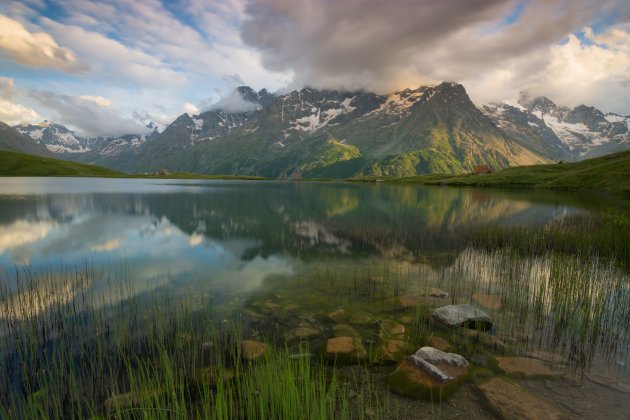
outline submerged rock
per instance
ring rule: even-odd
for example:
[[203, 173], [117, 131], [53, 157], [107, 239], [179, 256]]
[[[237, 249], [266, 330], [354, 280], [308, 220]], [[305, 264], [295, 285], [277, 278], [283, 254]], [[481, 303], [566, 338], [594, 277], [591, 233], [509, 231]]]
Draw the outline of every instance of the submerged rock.
[[561, 372], [553, 370], [546, 366], [541, 360], [537, 359], [522, 357], [496, 357], [499, 368], [507, 374], [518, 374], [529, 377], [544, 376], [559, 376], [563, 374]]
[[391, 390], [400, 394], [415, 398], [436, 399], [442, 399], [447, 397], [456, 390], [463, 379], [468, 374], [469, 364], [465, 358], [457, 354], [444, 352], [432, 347], [422, 347], [414, 354], [405, 358], [388, 378], [388, 383]]
[[424, 295], [427, 296], [441, 299], [445, 299], [449, 297], [450, 295], [448, 292], [440, 289], [435, 288], [431, 288], [429, 292]]
[[478, 293], [474, 293], [472, 296], [473, 300], [486, 308], [497, 310], [501, 308], [501, 299], [499, 295], [495, 295]]
[[478, 387], [492, 409], [502, 417], [508, 419], [519, 419], [530, 420], [547, 419], [552, 420], [562, 418], [562, 413], [552, 405], [541, 398], [530, 393], [520, 386], [507, 381], [501, 378], [494, 378]]
[[390, 338], [402, 336], [405, 332], [405, 326], [387, 319], [380, 322], [380, 336], [383, 338]]
[[140, 400], [135, 394], [131, 392], [115, 395], [109, 398], [104, 401], [104, 408], [106, 413], [110, 415], [118, 411], [128, 410], [140, 406]]
[[391, 363], [400, 361], [408, 351], [410, 346], [407, 341], [400, 339], [385, 339], [380, 341], [380, 344], [374, 356], [374, 361], [378, 363]]
[[196, 369], [194, 377], [194, 384], [200, 387], [209, 386], [207, 387], [216, 388], [219, 383], [224, 383], [231, 380], [235, 377], [235, 371], [231, 368], [225, 368], [212, 366]]
[[367, 352], [360, 339], [356, 337], [344, 336], [328, 339], [326, 346], [325, 352], [328, 358], [335, 360], [341, 363], [346, 363], [359, 362], [365, 360], [367, 356]]
[[254, 361], [260, 359], [265, 355], [267, 348], [266, 344], [262, 342], [251, 340], [244, 340], [241, 344], [241, 355], [243, 359], [250, 361]]
[[316, 337], [320, 335], [320, 330], [307, 326], [300, 326], [293, 329], [287, 334], [287, 340], [292, 341], [298, 339], [308, 339]]
[[458, 305], [450, 305], [439, 308], [434, 311], [432, 315], [434, 320], [448, 327], [453, 328], [464, 326], [469, 328], [488, 329], [492, 326], [492, 320], [486, 313], [468, 304], [460, 304]]
[[437, 336], [432, 336], [428, 338], [431, 345], [431, 347], [433, 347], [443, 351], [446, 351], [452, 348], [452, 346], [448, 341], [441, 337]]

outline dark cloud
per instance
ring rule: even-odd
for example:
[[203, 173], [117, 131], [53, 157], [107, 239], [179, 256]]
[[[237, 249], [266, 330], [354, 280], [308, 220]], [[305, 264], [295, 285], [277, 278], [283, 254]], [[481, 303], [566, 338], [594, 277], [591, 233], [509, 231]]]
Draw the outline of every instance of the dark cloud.
[[143, 134], [149, 131], [146, 127], [131, 119], [122, 117], [112, 109], [81, 97], [62, 95], [47, 91], [32, 90], [27, 94], [53, 113], [58, 121], [76, 128], [80, 135], [89, 136], [114, 136], [126, 134]]
[[243, 24], [241, 33], [244, 41], [261, 52], [264, 65], [271, 70], [295, 72], [295, 84], [334, 88], [365, 88], [379, 92], [425, 83], [446, 80], [470, 80], [501, 67], [524, 76], [532, 69], [545, 64], [545, 57], [531, 55], [560, 42], [569, 34], [592, 21], [595, 17], [613, 11], [626, 16], [630, 5], [622, 0], [604, 0], [596, 2], [591, 0], [529, 0], [515, 21], [505, 19], [516, 12], [522, 0], [343, 0], [251, 0], [246, 9], [248, 17]]

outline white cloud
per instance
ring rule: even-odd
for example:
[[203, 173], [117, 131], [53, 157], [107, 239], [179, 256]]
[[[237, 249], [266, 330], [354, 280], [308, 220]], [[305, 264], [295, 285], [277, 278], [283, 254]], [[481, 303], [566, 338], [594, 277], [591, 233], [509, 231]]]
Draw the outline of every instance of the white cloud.
[[192, 116], [193, 115], [195, 115], [199, 113], [199, 108], [193, 104], [188, 102], [187, 101], [184, 105], [184, 112], [185, 112]]
[[112, 105], [111, 101], [106, 98], [96, 95], [97, 96], [89, 95], [83, 95], [78, 97], [81, 99], [90, 102], [92, 102], [102, 107], [106, 108], [111, 106]]
[[40, 118], [36, 111], [21, 104], [13, 102], [17, 92], [16, 92], [13, 79], [6, 77], [0, 76], [0, 121], [1, 121], [11, 126], [24, 123], [30, 123], [40, 119]]
[[100, 104], [92, 100], [87, 100], [77, 96], [62, 95], [47, 91], [31, 90], [28, 95], [37, 101], [55, 115], [55, 120], [77, 128], [78, 134], [85, 136], [113, 136], [127, 134], [140, 134], [148, 132], [148, 129], [130, 118], [123, 117], [110, 107], [104, 107]]
[[89, 69], [85, 64], [78, 60], [74, 53], [68, 49], [60, 47], [55, 41], [52, 36], [47, 33], [41, 32], [30, 32], [19, 22], [0, 14], [0, 50], [11, 59], [21, 64], [31, 67], [56, 69], [68, 72], [83, 72]]

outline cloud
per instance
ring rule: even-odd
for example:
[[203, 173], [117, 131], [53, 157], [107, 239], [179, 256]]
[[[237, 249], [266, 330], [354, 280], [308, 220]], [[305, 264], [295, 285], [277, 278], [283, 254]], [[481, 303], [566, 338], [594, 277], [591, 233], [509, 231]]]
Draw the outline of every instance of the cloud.
[[102, 107], [108, 107], [112, 104], [110, 100], [101, 96], [86, 95], [79, 96], [79, 98], [83, 100], [92, 102]]
[[80, 72], [84, 72], [88, 70], [88, 66], [77, 59], [73, 52], [65, 48], [59, 47], [51, 35], [43, 32], [30, 32], [19, 22], [0, 14], [0, 50], [11, 59], [23, 65], [38, 68], [50, 68], [72, 73]]
[[39, 115], [32, 109], [20, 104], [13, 102], [17, 92], [15, 89], [13, 79], [6, 77], [0, 76], [0, 121], [1, 121], [9, 125], [15, 125], [29, 122], [33, 122], [40, 119]]
[[[530, 0], [526, 2], [511, 0], [451, 0], [438, 2], [431, 0], [354, 0], [327, 2], [316, 0], [250, 0], [245, 11], [247, 16], [242, 25], [241, 34], [246, 43], [260, 52], [263, 64], [270, 70], [295, 72], [294, 84], [298, 86], [308, 85], [319, 88], [367, 89], [383, 94], [397, 89], [449, 80], [462, 81], [479, 97], [496, 99], [505, 92], [493, 88], [494, 79], [508, 91], [525, 84], [547, 86], [543, 72], [554, 60], [560, 60], [551, 48], [564, 45], [563, 40], [599, 16], [608, 15], [629, 16], [630, 3], [619, 0], [604, 0], [597, 2], [589, 0]], [[624, 35], [619, 32], [607, 35], [607, 49], [616, 42], [625, 45]]]
[[188, 102], [187, 101], [184, 105], [184, 112], [185, 112], [192, 116], [193, 115], [195, 115], [199, 113], [199, 108], [193, 104]]
[[206, 110], [222, 110], [229, 113], [238, 113], [245, 112], [254, 111], [260, 108], [260, 105], [252, 102], [246, 101], [237, 90], [233, 90], [229, 95], [223, 97], [215, 103], [210, 105]]
[[37, 101], [43, 106], [55, 114], [55, 119], [76, 128], [80, 135], [89, 136], [114, 136], [126, 134], [140, 134], [148, 132], [148, 129], [132, 119], [123, 117], [110, 107], [104, 107], [91, 97], [87, 100], [83, 97], [58, 94], [48, 91], [33, 90], [29, 92], [29, 96]]

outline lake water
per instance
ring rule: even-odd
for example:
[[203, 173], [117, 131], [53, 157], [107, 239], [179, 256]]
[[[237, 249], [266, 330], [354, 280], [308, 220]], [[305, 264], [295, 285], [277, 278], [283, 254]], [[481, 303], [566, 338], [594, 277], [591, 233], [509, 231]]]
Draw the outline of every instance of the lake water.
[[[268, 333], [291, 339], [291, 333], [308, 324], [320, 332], [312, 344], [323, 346], [335, 323], [351, 324], [363, 337], [367, 346], [377, 345], [369, 334], [378, 334], [378, 322], [386, 318], [402, 323], [418, 304], [431, 308], [454, 303], [474, 303], [496, 319], [492, 335], [505, 345], [531, 353], [548, 351], [549, 342], [554, 341], [552, 352], [562, 360], [571, 359], [572, 337], [558, 336], [557, 331], [523, 321], [518, 309], [535, 303], [544, 316], [553, 316], [557, 302], [549, 281], [555, 268], [552, 256], [517, 260], [503, 250], [477, 246], [475, 240], [489, 230], [519, 228], [536, 232], [574, 217], [601, 210], [595, 198], [548, 193], [535, 193], [398, 185], [335, 183], [175, 180], [39, 178], [0, 178], [0, 277], [9, 292], [19, 293], [20, 273], [42, 274], [87, 269], [103, 273], [75, 290], [63, 290], [64, 296], [40, 302], [32, 311], [44, 313], [54, 304], [67, 303], [83, 292], [104, 295], [109, 304], [131, 298], [149, 301], [157, 292], [188, 299], [198, 305], [210, 303], [224, 309], [241, 308], [249, 319], [252, 335], [267, 327]], [[578, 364], [597, 365], [600, 376], [630, 382], [625, 364], [627, 353], [627, 324], [615, 343], [614, 354], [602, 358], [595, 346]], [[548, 387], [559, 395], [556, 402], [572, 415], [592, 415], [594, 411], [571, 411], [574, 389], [535, 380], [527, 385], [532, 389]], [[592, 274], [601, 277], [602, 290], [594, 288], [593, 296], [628, 294], [627, 283], [612, 291], [603, 288], [612, 277], [627, 276], [611, 266]], [[614, 405], [625, 395], [613, 385], [592, 381], [588, 383], [593, 396]], [[111, 291], [112, 278], [125, 277], [134, 286], [121, 293]], [[600, 297], [613, 307], [605, 315], [612, 319], [626, 315], [627, 305], [615, 306], [609, 297]], [[610, 408], [614, 416], [630, 415], [627, 406]], [[447, 300], [429, 296], [437, 289], [449, 292]], [[592, 341], [610, 344], [599, 330]], [[411, 332], [409, 340], [416, 343], [425, 336]], [[16, 316], [4, 306], [0, 316]], [[260, 320], [267, 316], [273, 317], [274, 325]], [[544, 360], [553, 368], [554, 359]]]

